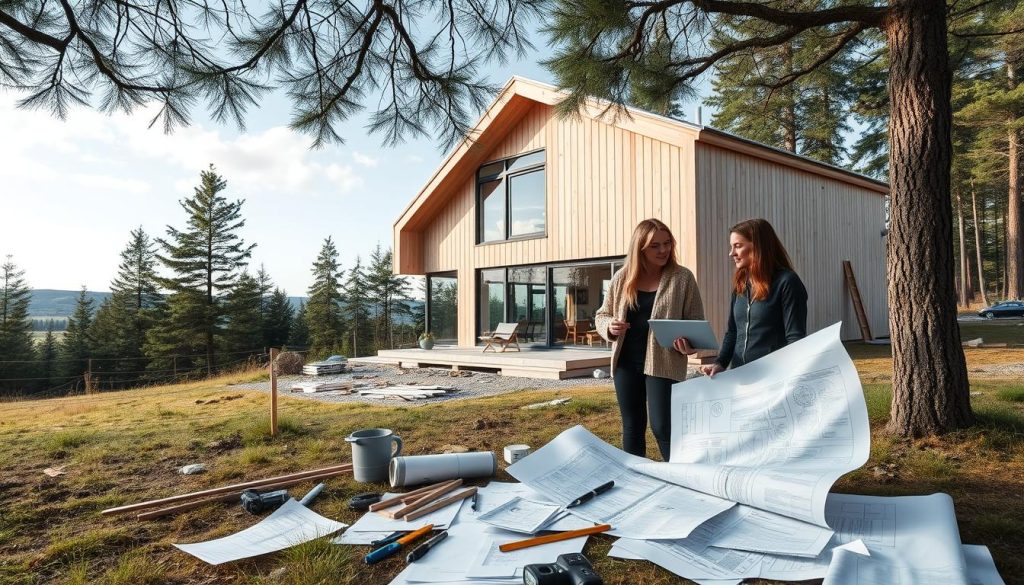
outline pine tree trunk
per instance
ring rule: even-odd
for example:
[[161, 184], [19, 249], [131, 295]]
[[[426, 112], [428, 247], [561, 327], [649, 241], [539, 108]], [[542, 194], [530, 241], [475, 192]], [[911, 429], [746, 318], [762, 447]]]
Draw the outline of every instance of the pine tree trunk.
[[[1016, 299], [1024, 297], [1024, 244], [1021, 231], [1022, 223], [1020, 166], [1020, 134], [1016, 126], [1019, 117], [1011, 115], [1008, 120], [1008, 196], [1006, 230], [1006, 255], [1007, 261], [1006, 284], [1006, 297]], [[1013, 63], [1007, 62], [1008, 85], [1011, 91], [1016, 88], [1017, 82]]]
[[979, 221], [978, 214], [977, 195], [973, 180], [972, 179], [971, 186], [974, 230], [975, 236], [976, 259], [978, 274], [978, 288], [981, 294], [981, 299], [984, 306], [989, 306], [986, 291], [982, 258], [982, 243], [983, 237], [981, 231], [982, 226]]
[[956, 190], [958, 234], [959, 252], [960, 280], [959, 301], [961, 306], [966, 307], [968, 306], [973, 295], [970, 289], [970, 273], [966, 243], [966, 234], [965, 223], [962, 200], [959, 189]]
[[952, 238], [952, 207], [950, 197], [951, 129], [951, 76], [947, 47], [946, 5], [941, 0], [909, 0], [894, 6], [884, 26], [890, 52], [890, 139], [891, 229], [888, 236], [886, 260], [894, 368], [891, 416], [887, 430], [897, 435], [913, 437], [941, 433], [971, 425], [974, 421], [969, 399], [969, 385], [957, 321]]

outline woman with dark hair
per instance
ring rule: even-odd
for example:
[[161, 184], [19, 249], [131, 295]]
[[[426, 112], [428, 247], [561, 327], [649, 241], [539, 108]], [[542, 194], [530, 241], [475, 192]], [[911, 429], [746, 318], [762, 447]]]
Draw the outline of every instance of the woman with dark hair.
[[730, 255], [735, 265], [728, 328], [716, 361], [700, 369], [709, 377], [728, 368], [735, 368], [755, 360], [806, 336], [807, 304], [808, 296], [805, 287], [793, 268], [790, 258], [770, 223], [763, 219], [750, 219], [737, 224], [730, 229]]
[[623, 268], [613, 276], [603, 304], [595, 314], [595, 327], [601, 336], [612, 343], [611, 369], [622, 420], [624, 451], [639, 456], [646, 456], [646, 432], [648, 417], [662, 457], [667, 462], [670, 453], [672, 383], [686, 379], [687, 355], [695, 352], [685, 338], [675, 339], [672, 349], [661, 347], [649, 330], [649, 319], [703, 319], [703, 306], [695, 278], [689, 270], [679, 264], [676, 255], [676, 241], [668, 227], [658, 219], [646, 219], [638, 224], [634, 230]]

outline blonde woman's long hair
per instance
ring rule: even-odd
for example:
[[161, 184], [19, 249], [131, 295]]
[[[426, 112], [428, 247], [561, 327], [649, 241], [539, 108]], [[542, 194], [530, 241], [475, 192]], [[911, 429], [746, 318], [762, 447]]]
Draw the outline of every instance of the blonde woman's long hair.
[[637, 305], [637, 283], [643, 268], [643, 258], [642, 251], [649, 246], [655, 234], [659, 231], [665, 231], [669, 236], [672, 247], [665, 269], [679, 266], [677, 255], [677, 241], [668, 226], [658, 219], [650, 218], [642, 221], [637, 225], [633, 232], [622, 271], [624, 272], [622, 288], [622, 295], [626, 302], [626, 307], [635, 309]]

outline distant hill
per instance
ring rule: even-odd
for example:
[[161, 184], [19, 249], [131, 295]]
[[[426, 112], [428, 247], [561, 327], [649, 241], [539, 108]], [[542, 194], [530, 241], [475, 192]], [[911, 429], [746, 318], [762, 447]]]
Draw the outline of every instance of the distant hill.
[[[30, 317], [38, 318], [42, 317], [65, 318], [73, 314], [80, 290], [73, 290], [33, 289], [29, 311]], [[93, 300], [94, 307], [98, 307], [112, 293], [87, 291], [86, 296]]]
[[[64, 319], [73, 314], [80, 290], [33, 289], [29, 311], [29, 316], [35, 320], [52, 318], [59, 321]], [[98, 308], [102, 302], [110, 296], [111, 292], [104, 292], [86, 291], [87, 297], [93, 300], [94, 307]], [[297, 310], [301, 302], [307, 301], [308, 297], [288, 297], [293, 306]], [[407, 303], [413, 310], [423, 306], [423, 301], [413, 300]]]

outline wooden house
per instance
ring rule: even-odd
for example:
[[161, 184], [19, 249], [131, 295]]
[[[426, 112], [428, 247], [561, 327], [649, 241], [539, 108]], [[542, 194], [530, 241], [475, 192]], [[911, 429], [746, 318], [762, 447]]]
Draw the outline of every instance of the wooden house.
[[809, 331], [842, 320], [844, 339], [861, 337], [841, 262], [851, 261], [873, 335], [887, 335], [888, 327], [884, 265], [884, 183], [707, 127], [630, 108], [627, 115], [609, 115], [604, 104], [593, 101], [577, 117], [561, 118], [553, 108], [565, 95], [550, 85], [513, 77], [478, 122], [472, 138], [457, 145], [393, 225], [395, 273], [428, 277], [428, 325], [440, 343], [470, 346], [501, 322], [520, 321], [520, 342], [551, 347], [604, 345], [593, 332], [593, 315], [602, 302], [612, 274], [621, 267], [632, 230], [639, 220], [652, 216], [669, 224], [679, 243], [679, 260], [697, 276], [707, 316], [720, 336], [726, 326], [732, 263], [728, 257], [728, 228], [744, 218], [768, 218], [784, 242], [809, 292]]

